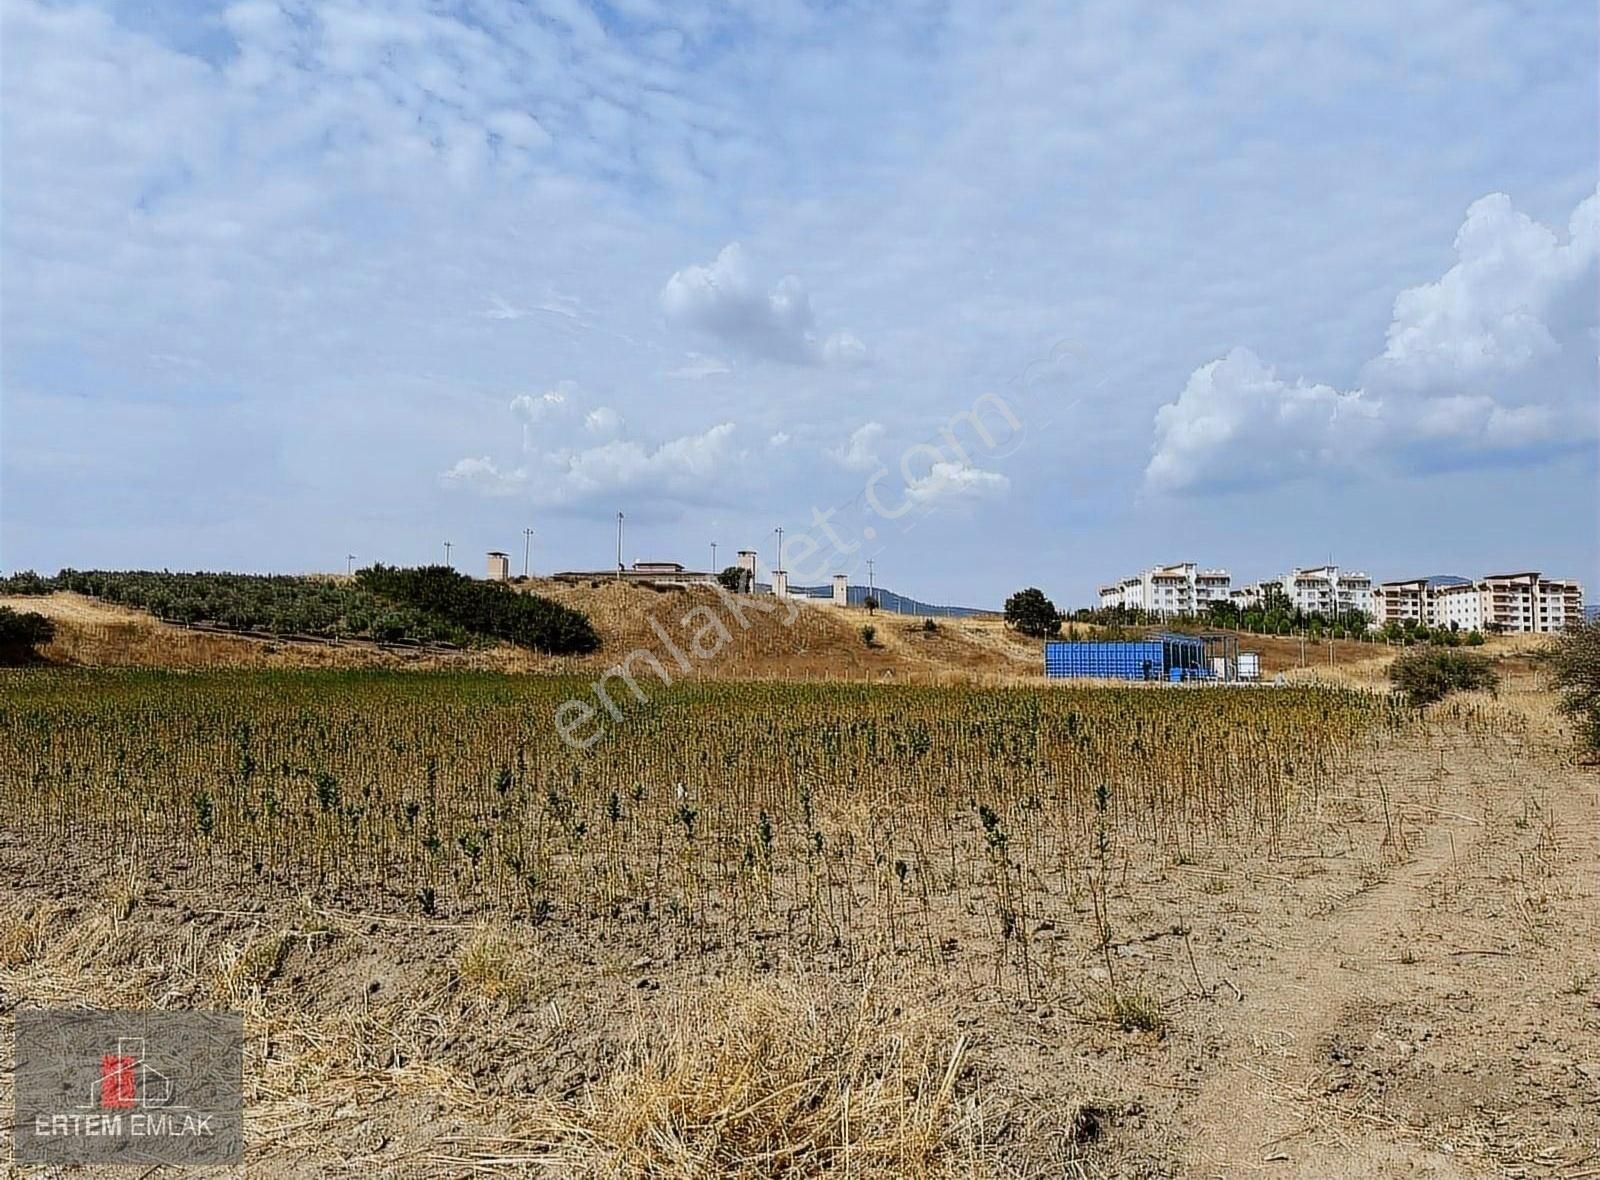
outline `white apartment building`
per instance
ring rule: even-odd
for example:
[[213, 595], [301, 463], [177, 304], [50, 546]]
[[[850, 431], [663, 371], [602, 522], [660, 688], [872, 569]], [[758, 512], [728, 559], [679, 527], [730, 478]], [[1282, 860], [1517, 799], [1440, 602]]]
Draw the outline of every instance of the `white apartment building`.
[[1258, 605], [1270, 595], [1282, 594], [1293, 608], [1330, 617], [1356, 609], [1371, 617], [1376, 611], [1374, 586], [1369, 575], [1361, 571], [1342, 570], [1333, 565], [1316, 567], [1298, 567], [1282, 577], [1264, 580], [1232, 591], [1229, 599], [1242, 609]]
[[1100, 606], [1140, 609], [1164, 616], [1193, 615], [1203, 612], [1210, 603], [1228, 601], [1231, 581], [1228, 571], [1219, 569], [1202, 570], [1193, 561], [1152, 568], [1099, 588]]
[[1535, 570], [1521, 573], [1491, 574], [1473, 582], [1431, 585], [1424, 578], [1384, 584], [1380, 590], [1378, 624], [1393, 621], [1402, 623], [1409, 618], [1430, 626], [1451, 627], [1464, 631], [1490, 630], [1514, 633], [1547, 633], [1560, 631], [1583, 619], [1583, 587], [1574, 580], [1545, 578]]
[[1360, 611], [1370, 617], [1373, 613], [1373, 584], [1370, 576], [1363, 571], [1341, 570], [1334, 564], [1315, 567], [1296, 568], [1281, 580], [1282, 587], [1293, 605], [1307, 613], [1318, 613], [1330, 618], [1354, 610]]

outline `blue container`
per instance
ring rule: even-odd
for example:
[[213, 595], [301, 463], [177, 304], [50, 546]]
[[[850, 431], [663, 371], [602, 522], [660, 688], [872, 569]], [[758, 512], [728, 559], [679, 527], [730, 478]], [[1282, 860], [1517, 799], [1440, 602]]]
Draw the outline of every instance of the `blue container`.
[[1193, 636], [1159, 634], [1145, 639], [1129, 641], [1053, 641], [1045, 645], [1045, 674], [1053, 678], [1088, 678], [1177, 682], [1202, 676], [1206, 666], [1204, 641]]

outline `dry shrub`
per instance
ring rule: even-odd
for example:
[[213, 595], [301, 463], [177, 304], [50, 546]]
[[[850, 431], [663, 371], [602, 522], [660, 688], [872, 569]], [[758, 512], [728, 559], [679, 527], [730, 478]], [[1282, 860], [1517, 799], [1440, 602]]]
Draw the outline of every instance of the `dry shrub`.
[[512, 1005], [519, 1005], [537, 997], [542, 990], [539, 957], [535, 947], [520, 938], [504, 924], [486, 923], [476, 927], [459, 949], [456, 960], [456, 975], [468, 993], [487, 1000], [501, 1000]]
[[615, 1066], [579, 1105], [557, 1115], [553, 1165], [566, 1173], [615, 1177], [831, 1177], [840, 1176], [916, 1177], [986, 1175], [975, 1141], [976, 1103], [960, 1094], [966, 1044], [945, 1019], [890, 1003], [870, 988], [841, 1002], [829, 1002], [825, 989], [793, 982], [734, 985], [676, 1000], [668, 1011], [642, 1014]]

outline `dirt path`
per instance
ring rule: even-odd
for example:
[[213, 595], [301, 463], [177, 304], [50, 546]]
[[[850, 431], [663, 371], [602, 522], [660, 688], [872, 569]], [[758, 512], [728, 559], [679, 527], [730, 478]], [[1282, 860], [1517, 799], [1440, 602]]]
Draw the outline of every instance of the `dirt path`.
[[1600, 1034], [1594, 967], [1600, 932], [1593, 891], [1600, 876], [1595, 774], [1532, 751], [1459, 742], [1437, 763], [1411, 749], [1391, 754], [1395, 811], [1408, 830], [1403, 849], [1389, 848], [1382, 876], [1288, 935], [1260, 967], [1237, 979], [1243, 998], [1218, 1009], [1213, 1029], [1219, 1062], [1189, 1106], [1188, 1177], [1351, 1177], [1600, 1176]]

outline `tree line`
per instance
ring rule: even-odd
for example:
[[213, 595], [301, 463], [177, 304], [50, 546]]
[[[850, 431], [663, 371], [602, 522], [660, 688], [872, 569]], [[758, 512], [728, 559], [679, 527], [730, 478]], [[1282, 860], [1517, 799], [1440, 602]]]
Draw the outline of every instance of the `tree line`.
[[240, 631], [395, 642], [441, 642], [462, 645], [492, 637], [551, 654], [579, 654], [595, 650], [600, 643], [586, 615], [544, 598], [515, 592], [504, 584], [478, 582], [443, 566], [411, 570], [376, 566], [359, 572], [355, 582], [303, 576], [161, 571], [84, 571], [65, 569], [51, 578], [28, 571], [0, 580], [0, 594], [32, 596], [67, 590], [150, 612], [165, 621], [183, 624], [209, 624]]

